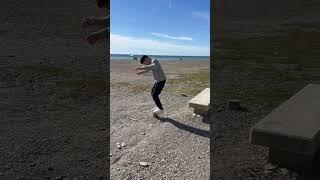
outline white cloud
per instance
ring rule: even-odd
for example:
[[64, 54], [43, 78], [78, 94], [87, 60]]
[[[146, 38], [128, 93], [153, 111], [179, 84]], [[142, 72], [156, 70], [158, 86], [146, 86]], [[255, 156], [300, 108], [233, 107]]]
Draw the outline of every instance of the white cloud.
[[206, 20], [208, 20], [209, 22], [210, 18], [210, 13], [209, 12], [201, 11], [194, 11], [193, 13], [192, 11], [192, 16], [196, 18], [200, 18]]
[[185, 37], [181, 36], [177, 37], [173, 36], [170, 36], [166, 34], [160, 33], [150, 33], [153, 35], [158, 37], [170, 39], [177, 40], [185, 40], [190, 41], [193, 39], [190, 37]]
[[209, 56], [210, 52], [210, 48], [205, 46], [183, 45], [176, 44], [172, 43], [150, 39], [119, 35], [110, 33], [110, 49], [112, 54], [142, 54], [165, 55], [174, 55], [197, 56]]

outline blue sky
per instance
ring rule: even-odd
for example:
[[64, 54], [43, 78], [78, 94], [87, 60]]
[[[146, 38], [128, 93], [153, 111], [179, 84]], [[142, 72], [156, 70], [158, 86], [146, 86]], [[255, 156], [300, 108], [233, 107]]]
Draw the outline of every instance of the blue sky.
[[143, 54], [164, 55], [209, 56], [210, 52], [210, 0], [111, 0], [110, 19], [111, 25], [110, 36], [111, 54]]

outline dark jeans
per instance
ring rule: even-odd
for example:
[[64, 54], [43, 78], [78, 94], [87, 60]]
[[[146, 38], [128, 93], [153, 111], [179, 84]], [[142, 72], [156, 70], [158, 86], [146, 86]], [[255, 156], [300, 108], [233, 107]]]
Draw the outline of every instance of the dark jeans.
[[166, 80], [158, 82], [156, 82], [153, 87], [151, 93], [152, 96], [154, 101], [159, 109], [163, 110], [163, 108], [159, 98], [159, 96], [161, 92], [165, 85]]

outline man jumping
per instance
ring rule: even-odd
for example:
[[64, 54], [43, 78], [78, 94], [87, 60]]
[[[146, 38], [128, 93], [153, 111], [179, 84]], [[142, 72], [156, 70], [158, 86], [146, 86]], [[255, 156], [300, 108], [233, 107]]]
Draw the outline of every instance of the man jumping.
[[147, 55], [143, 55], [140, 59], [140, 63], [146, 65], [142, 67], [137, 67], [136, 70], [141, 70], [136, 73], [139, 75], [148, 72], [151, 70], [153, 74], [153, 76], [156, 82], [155, 83], [152, 89], [151, 94], [154, 101], [157, 107], [156, 107], [152, 109], [153, 113], [156, 118], [159, 118], [164, 112], [159, 96], [165, 85], [166, 81], [166, 77], [158, 60], [154, 59], [152, 59], [148, 56]]

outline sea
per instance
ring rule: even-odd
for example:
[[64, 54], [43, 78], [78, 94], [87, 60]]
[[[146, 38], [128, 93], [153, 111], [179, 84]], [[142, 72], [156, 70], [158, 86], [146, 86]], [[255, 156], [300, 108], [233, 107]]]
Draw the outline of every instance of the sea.
[[[210, 59], [210, 57], [208, 56], [178, 56], [160, 55], [147, 55], [158, 60], [190, 60], [205, 61], [209, 61]], [[111, 60], [138, 60], [141, 56], [142, 55], [124, 54], [111, 54]]]

